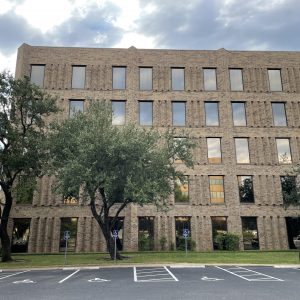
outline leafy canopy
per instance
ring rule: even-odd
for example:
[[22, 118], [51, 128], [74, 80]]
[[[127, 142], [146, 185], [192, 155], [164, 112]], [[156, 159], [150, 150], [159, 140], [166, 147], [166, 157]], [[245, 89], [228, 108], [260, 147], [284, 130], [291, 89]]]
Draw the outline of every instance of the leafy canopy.
[[173, 180], [177, 177], [182, 178], [183, 174], [175, 169], [174, 160], [179, 156], [181, 160], [185, 162], [188, 167], [193, 167], [192, 159], [190, 150], [193, 144], [189, 138], [179, 144], [174, 142], [172, 132], [160, 133], [156, 130], [137, 127], [131, 124], [123, 126], [112, 126], [112, 114], [110, 106], [100, 101], [91, 103], [85, 113], [76, 113], [74, 117], [66, 120], [56, 127], [56, 132], [53, 136], [52, 143], [52, 171], [58, 180], [57, 189], [64, 194], [76, 193], [80, 187], [83, 195], [93, 198], [100, 189], [105, 192], [106, 204], [109, 208], [116, 203], [128, 203], [133, 202], [141, 205], [151, 203], [164, 206], [168, 197], [174, 188]]

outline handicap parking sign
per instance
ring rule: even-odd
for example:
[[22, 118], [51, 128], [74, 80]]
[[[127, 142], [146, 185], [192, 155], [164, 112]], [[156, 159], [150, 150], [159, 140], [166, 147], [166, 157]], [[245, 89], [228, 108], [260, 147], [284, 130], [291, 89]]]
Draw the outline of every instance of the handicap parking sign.
[[118, 236], [118, 230], [113, 230], [113, 234], [112, 232], [113, 238], [117, 238]]
[[189, 229], [183, 229], [183, 237], [187, 238], [189, 235]]
[[70, 231], [64, 231], [64, 238], [63, 236], [64, 240], [69, 240], [70, 238]]

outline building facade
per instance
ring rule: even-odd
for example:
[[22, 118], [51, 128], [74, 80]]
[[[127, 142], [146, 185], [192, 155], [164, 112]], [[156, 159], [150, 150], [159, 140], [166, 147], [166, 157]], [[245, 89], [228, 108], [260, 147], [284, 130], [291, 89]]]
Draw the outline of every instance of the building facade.
[[[104, 99], [111, 102], [114, 114], [113, 123], [117, 125], [133, 122], [141, 126], [153, 126], [160, 129], [175, 127], [178, 134], [174, 140], [184, 138], [183, 129], [195, 138], [196, 147], [193, 151], [195, 163], [194, 169], [187, 169], [178, 159], [175, 163], [186, 175], [184, 182], [175, 181], [175, 193], [170, 199], [170, 211], [160, 212], [153, 206], [139, 207], [135, 205], [128, 206], [120, 217], [118, 225], [119, 234], [118, 247], [126, 251], [142, 249], [177, 249], [181, 247], [181, 239], [184, 229], [188, 229], [191, 237], [195, 242], [196, 250], [203, 251], [216, 249], [215, 237], [218, 233], [227, 232], [240, 234], [240, 249], [284, 249], [293, 248], [293, 236], [300, 233], [300, 210], [292, 207], [284, 210], [282, 190], [287, 179], [286, 172], [293, 165], [297, 167], [300, 163], [300, 52], [258, 52], [217, 50], [213, 51], [166, 50], [112, 49], [49, 47], [37, 47], [24, 44], [19, 48], [15, 77], [30, 76], [32, 81], [50, 93], [58, 96], [58, 104], [63, 110], [59, 117], [68, 118], [78, 110], [84, 110], [93, 99]], [[67, 230], [71, 231], [70, 250], [78, 252], [106, 251], [105, 241], [91, 213], [88, 203], [71, 195], [65, 197], [54, 194], [51, 188], [54, 179], [45, 177], [38, 181], [36, 190], [30, 195], [22, 199], [16, 198], [11, 215], [10, 229], [13, 251], [44, 252], [57, 252], [64, 249], [63, 232]]]

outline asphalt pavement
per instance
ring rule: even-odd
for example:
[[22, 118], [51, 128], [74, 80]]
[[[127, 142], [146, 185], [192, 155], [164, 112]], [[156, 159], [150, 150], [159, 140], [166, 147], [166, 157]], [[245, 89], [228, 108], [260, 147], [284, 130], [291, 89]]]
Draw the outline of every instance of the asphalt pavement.
[[206, 266], [200, 267], [176, 266], [141, 266], [106, 268], [82, 268], [31, 270], [0, 270], [0, 300], [55, 299], [101, 299], [144, 300], [153, 299], [157, 300], [178, 299], [204, 299], [257, 300], [282, 299], [287, 300], [300, 299], [300, 268], [277, 268], [266, 266]]

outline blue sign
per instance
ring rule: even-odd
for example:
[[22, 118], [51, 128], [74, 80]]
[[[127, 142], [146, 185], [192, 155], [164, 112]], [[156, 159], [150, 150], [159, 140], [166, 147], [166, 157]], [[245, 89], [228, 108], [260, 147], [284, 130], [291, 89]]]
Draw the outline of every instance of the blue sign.
[[112, 234], [113, 238], [116, 238], [114, 239], [118, 238], [118, 230], [113, 230], [113, 232]]
[[189, 236], [189, 229], [183, 229], [183, 237], [186, 238]]
[[64, 234], [63, 239], [65, 240], [69, 240], [70, 238], [70, 231], [64, 231]]

